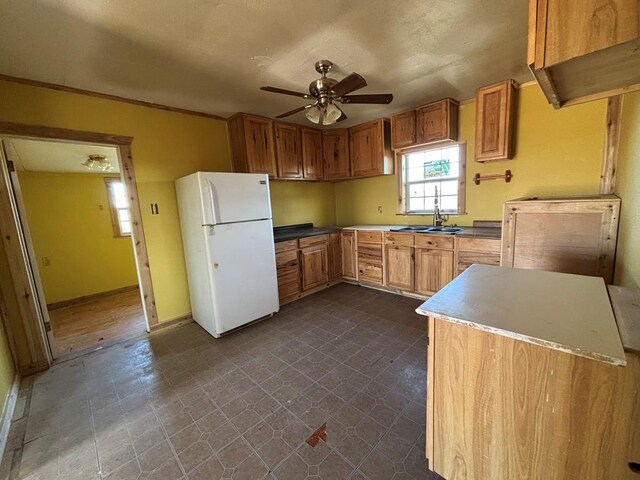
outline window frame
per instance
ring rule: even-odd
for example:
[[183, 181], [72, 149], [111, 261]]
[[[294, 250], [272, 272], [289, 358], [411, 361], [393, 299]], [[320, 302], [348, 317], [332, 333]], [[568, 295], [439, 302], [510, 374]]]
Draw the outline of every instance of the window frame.
[[[131, 220], [131, 210], [129, 205], [125, 208], [120, 209], [116, 207], [116, 203], [112, 186], [113, 183], [121, 183], [126, 188], [124, 181], [118, 177], [105, 177], [104, 179], [107, 192], [108, 201], [114, 237], [115, 238], [130, 238], [132, 234], [131, 232], [122, 232], [118, 211], [121, 210], [127, 210], [129, 213], [129, 217]], [[132, 225], [131, 230], [133, 230], [133, 222]]]
[[398, 150], [395, 152], [395, 156], [397, 183], [397, 196], [398, 200], [397, 209], [397, 215], [416, 216], [434, 215], [434, 212], [428, 212], [424, 211], [416, 212], [407, 212], [406, 208], [407, 204], [407, 200], [403, 157], [408, 154], [441, 149], [454, 146], [458, 146], [460, 155], [459, 166], [457, 208], [456, 212], [442, 212], [443, 215], [466, 215], [466, 142], [461, 142], [448, 141], [430, 145], [415, 146]]

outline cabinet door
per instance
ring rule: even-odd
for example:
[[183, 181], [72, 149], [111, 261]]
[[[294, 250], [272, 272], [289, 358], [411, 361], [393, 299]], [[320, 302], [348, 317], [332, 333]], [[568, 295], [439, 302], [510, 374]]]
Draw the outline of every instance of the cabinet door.
[[329, 235], [329, 280], [334, 280], [342, 276], [342, 262], [341, 233], [334, 233]]
[[343, 277], [354, 280], [357, 278], [356, 271], [356, 254], [355, 231], [341, 231], [342, 249], [342, 273]]
[[349, 138], [347, 129], [332, 129], [334, 130], [323, 131], [322, 137], [323, 143], [324, 173], [325, 180], [333, 180], [349, 178], [351, 173], [349, 154]]
[[434, 294], [452, 280], [454, 276], [454, 252], [446, 250], [439, 250], [416, 248], [416, 276], [416, 291], [421, 294], [428, 295]]
[[244, 122], [247, 169], [249, 173], [263, 173], [275, 178], [277, 175], [277, 167], [275, 153], [273, 129], [273, 120], [250, 116], [244, 116]]
[[301, 128], [303, 168], [303, 178], [311, 180], [323, 180], [323, 156], [322, 133], [320, 130]]
[[276, 259], [279, 299], [281, 304], [289, 300], [296, 298], [299, 294], [299, 265], [297, 248], [292, 250], [284, 251], [280, 252], [276, 251]]
[[407, 291], [412, 291], [414, 288], [414, 248], [410, 246], [390, 245], [386, 245], [386, 286], [396, 288]]
[[458, 107], [457, 103], [450, 99], [446, 99], [416, 109], [416, 139], [418, 144], [428, 143], [447, 140], [457, 140], [457, 111]]
[[384, 173], [383, 169], [382, 130], [382, 125], [381, 121], [372, 121], [349, 129], [350, 152], [353, 177], [364, 176], [380, 175]]
[[476, 161], [504, 160], [512, 158], [513, 116], [516, 90], [511, 80], [503, 82], [478, 89], [476, 93], [476, 128], [475, 157]]
[[301, 288], [303, 292], [324, 285], [328, 284], [328, 252], [327, 245], [323, 244], [305, 248], [300, 250], [301, 278]]
[[292, 125], [276, 122], [276, 139], [278, 167], [279, 178], [303, 178], [302, 157], [302, 153], [300, 135], [300, 127]]
[[391, 117], [392, 148], [397, 149], [414, 145], [416, 142], [416, 113], [414, 109]]

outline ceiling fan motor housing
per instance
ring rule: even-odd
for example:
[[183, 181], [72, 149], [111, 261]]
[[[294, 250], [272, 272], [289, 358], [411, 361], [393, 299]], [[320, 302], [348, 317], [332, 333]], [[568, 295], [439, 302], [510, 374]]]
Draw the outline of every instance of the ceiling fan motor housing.
[[310, 83], [309, 87], [309, 91], [312, 96], [317, 98], [320, 103], [323, 104], [327, 102], [330, 96], [332, 87], [338, 83], [337, 80], [330, 78], [326, 77], [322, 77]]

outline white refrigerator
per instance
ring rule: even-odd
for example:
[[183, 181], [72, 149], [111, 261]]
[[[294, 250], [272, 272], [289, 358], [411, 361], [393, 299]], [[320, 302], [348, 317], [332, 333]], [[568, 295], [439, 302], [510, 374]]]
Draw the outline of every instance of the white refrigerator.
[[271, 315], [279, 310], [277, 279], [268, 175], [258, 174], [198, 172], [176, 180], [176, 188], [193, 318], [201, 326], [215, 337], [258, 319]]

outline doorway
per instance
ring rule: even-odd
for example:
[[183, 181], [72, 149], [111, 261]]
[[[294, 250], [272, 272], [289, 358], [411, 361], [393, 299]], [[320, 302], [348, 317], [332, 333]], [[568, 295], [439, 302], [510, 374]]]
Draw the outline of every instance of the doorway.
[[29, 259], [52, 359], [65, 359], [143, 334], [148, 329], [131, 235], [133, 228], [130, 203], [122, 173], [122, 165], [118, 147], [70, 141], [4, 136], [0, 139], [3, 155], [7, 161], [10, 181]]

